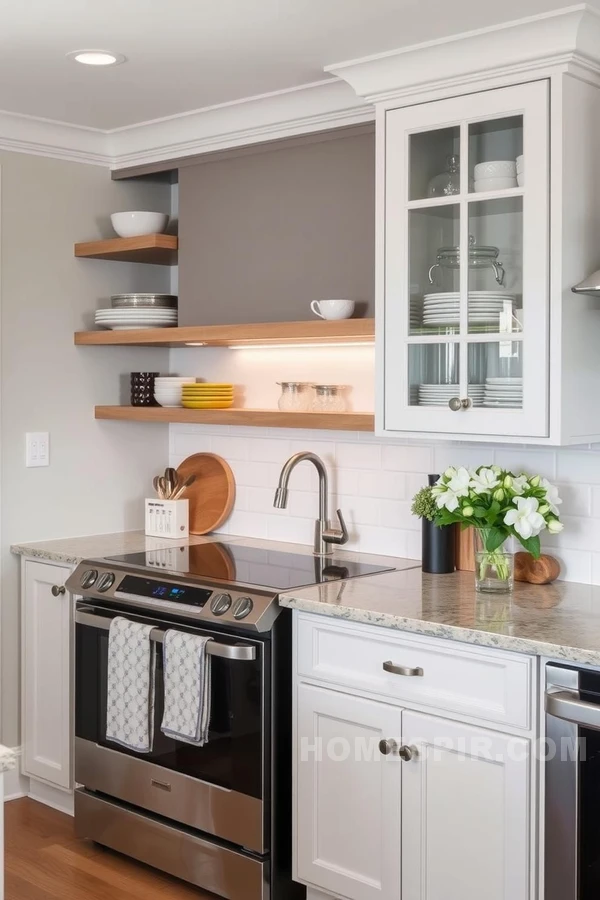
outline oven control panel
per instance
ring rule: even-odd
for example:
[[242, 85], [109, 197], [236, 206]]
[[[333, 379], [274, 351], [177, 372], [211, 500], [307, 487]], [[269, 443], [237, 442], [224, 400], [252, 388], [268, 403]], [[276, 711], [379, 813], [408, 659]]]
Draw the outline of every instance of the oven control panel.
[[260, 632], [268, 631], [279, 611], [276, 597], [271, 592], [190, 582], [181, 577], [161, 575], [134, 569], [110, 568], [99, 561], [83, 561], [67, 580], [67, 588], [73, 593], [87, 597], [107, 600], [141, 609], [154, 610], [159, 609], [184, 618], [194, 618], [205, 622], [212, 621]]

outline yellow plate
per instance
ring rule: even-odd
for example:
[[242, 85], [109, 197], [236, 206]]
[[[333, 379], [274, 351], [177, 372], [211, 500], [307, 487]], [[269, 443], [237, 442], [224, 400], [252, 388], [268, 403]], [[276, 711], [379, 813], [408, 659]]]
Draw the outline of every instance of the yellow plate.
[[206, 392], [198, 394], [190, 393], [182, 394], [182, 399], [194, 400], [217, 399], [222, 399], [224, 400], [233, 399], [233, 393]]
[[230, 408], [233, 404], [233, 399], [229, 400], [203, 400], [201, 401], [183, 400], [183, 407], [191, 409], [225, 409]]
[[205, 396], [191, 397], [183, 397], [182, 400], [183, 403], [204, 402], [209, 402], [232, 403], [234, 399], [232, 396], [206, 395]]
[[233, 389], [234, 385], [229, 383], [184, 383], [182, 387], [186, 388], [206, 389], [204, 388], [221, 389]]
[[233, 394], [233, 388], [200, 388], [202, 389], [194, 388], [187, 388], [183, 387], [182, 390], [183, 393], [224, 393]]

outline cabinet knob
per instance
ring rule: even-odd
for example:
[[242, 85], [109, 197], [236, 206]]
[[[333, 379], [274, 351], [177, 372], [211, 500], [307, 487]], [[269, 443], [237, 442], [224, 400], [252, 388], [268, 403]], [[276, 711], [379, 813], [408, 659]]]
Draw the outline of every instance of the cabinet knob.
[[382, 755], [388, 755], [392, 753], [396, 750], [397, 746], [396, 742], [392, 739], [384, 739], [379, 742], [379, 749]]
[[413, 756], [416, 755], [416, 748], [405, 745], [403, 745], [398, 749], [398, 754], [403, 761], [407, 762], [413, 759]]
[[454, 397], [449, 400], [448, 405], [452, 411], [459, 411], [462, 409], [469, 409], [472, 405], [472, 401], [470, 398], [462, 399]]
[[51, 592], [54, 597], [57, 597], [66, 593], [66, 587], [63, 585], [52, 585]]

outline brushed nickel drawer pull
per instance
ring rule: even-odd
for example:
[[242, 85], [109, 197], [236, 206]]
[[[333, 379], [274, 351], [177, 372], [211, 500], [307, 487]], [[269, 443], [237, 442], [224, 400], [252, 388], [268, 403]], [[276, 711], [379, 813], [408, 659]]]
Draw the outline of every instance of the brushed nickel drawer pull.
[[414, 677], [416, 676], [424, 676], [424, 670], [419, 667], [411, 667], [395, 665], [391, 660], [383, 662], [383, 670], [389, 673], [404, 676]]
[[171, 783], [162, 782], [151, 778], [151, 785], [167, 792], [171, 792], [172, 788]]

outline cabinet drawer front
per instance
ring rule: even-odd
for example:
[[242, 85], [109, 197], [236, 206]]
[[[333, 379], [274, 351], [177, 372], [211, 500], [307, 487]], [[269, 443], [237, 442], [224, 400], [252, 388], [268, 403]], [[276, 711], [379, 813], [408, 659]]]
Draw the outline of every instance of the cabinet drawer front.
[[[389, 697], [398, 700], [440, 709], [446, 712], [526, 729], [531, 725], [531, 695], [532, 661], [530, 657], [485, 648], [475, 649], [462, 644], [435, 639], [423, 639], [406, 635], [400, 636], [381, 628], [368, 626], [351, 626], [318, 617], [296, 615], [297, 668], [300, 675]], [[388, 668], [407, 672], [402, 674], [384, 669], [384, 662]], [[423, 674], [407, 674], [420, 670]]]

